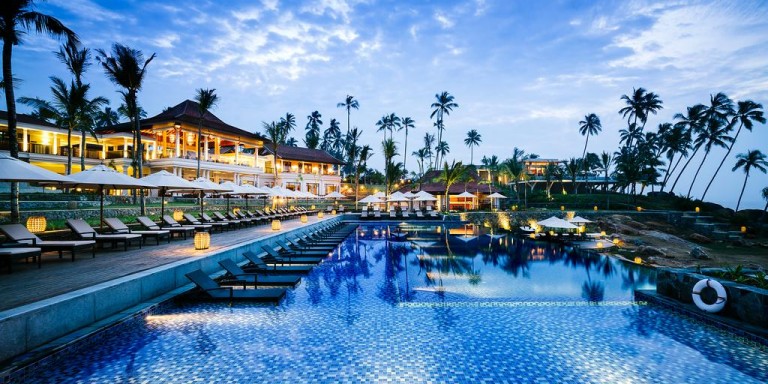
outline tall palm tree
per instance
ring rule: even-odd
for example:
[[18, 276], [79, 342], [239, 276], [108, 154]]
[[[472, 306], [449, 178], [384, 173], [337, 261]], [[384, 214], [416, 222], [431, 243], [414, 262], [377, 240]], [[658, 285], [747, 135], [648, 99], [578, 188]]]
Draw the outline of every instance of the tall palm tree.
[[323, 124], [322, 119], [321, 121], [322, 115], [317, 111], [311, 112], [311, 114], [307, 116], [308, 121], [305, 129], [307, 132], [304, 141], [306, 147], [312, 149], [316, 149], [319, 144], [320, 140], [321, 125]]
[[419, 166], [419, 178], [423, 177], [424, 171], [424, 162], [427, 157], [427, 153], [425, 148], [421, 148], [416, 151], [412, 152], [412, 155], [416, 157], [417, 158], [417, 162]]
[[450, 151], [450, 147], [446, 141], [440, 141], [435, 148], [436, 157], [440, 157], [444, 158]]
[[[124, 96], [129, 107], [134, 106], [136, 114], [133, 123], [135, 124], [134, 133], [136, 139], [135, 155], [139, 178], [143, 177], [143, 149], [140, 122], [138, 115], [138, 102], [137, 95], [143, 84], [148, 64], [156, 57], [154, 53], [145, 61], [144, 56], [140, 50], [133, 49], [121, 44], [115, 43], [112, 47], [111, 56], [102, 49], [97, 49], [97, 59], [101, 64], [108, 79], [118, 86], [124, 89]], [[140, 208], [141, 214], [145, 215], [145, 203], [143, 197], [144, 189], [141, 190]]]
[[424, 137], [424, 149], [426, 154], [429, 159], [429, 165], [428, 169], [432, 170], [433, 166], [433, 158], [434, 152], [433, 150], [435, 142], [435, 136], [427, 132]]
[[[688, 131], [683, 126], [676, 124], [669, 129], [664, 137], [664, 152], [668, 161], [668, 165], [661, 185], [661, 192], [663, 192], [667, 183], [676, 170], [679, 164], [683, 158], [688, 157], [688, 152], [691, 148], [692, 139]], [[673, 161], [678, 154], [677, 161]]]
[[697, 136], [694, 142], [694, 146], [698, 148], [703, 147], [705, 154], [693, 178], [687, 194], [687, 198], [690, 198], [692, 188], [705, 161], [713, 146], [727, 148], [729, 143], [733, 140], [728, 134], [727, 124], [717, 120], [710, 120], [708, 123], [706, 128], [700, 132], [699, 136]]
[[733, 112], [733, 116], [729, 126], [732, 127], [738, 122], [739, 126], [727, 151], [717, 168], [706, 188], [701, 198], [703, 200], [719, 171], [722, 166], [728, 157], [739, 135], [742, 128], [745, 128], [751, 132], [755, 121], [764, 124], [766, 120], [763, 115], [762, 105], [749, 100], [745, 101], [739, 101], [737, 110]]
[[[441, 93], [435, 95], [436, 101], [430, 105], [433, 110], [429, 118], [436, 118], [436, 123], [438, 131], [437, 139], [437, 143], [442, 143], [442, 133], [445, 128], [444, 121], [444, 117], [449, 115], [453, 108], [458, 108], [459, 106], [454, 100], [454, 96], [450, 95], [446, 90]], [[439, 153], [434, 163], [439, 164], [440, 162], [440, 155]]]
[[415, 121], [410, 117], [403, 117], [401, 120], [402, 129], [406, 130], [405, 131], [404, 152], [403, 159], [403, 166], [407, 173], [407, 167], [406, 169], [407, 161], [407, 157], [408, 151], [407, 153], [408, 133], [409, 129], [415, 128]]
[[[692, 141], [694, 136], [699, 134], [699, 133], [704, 127], [704, 123], [703, 119], [706, 108], [703, 104], [698, 104], [687, 108], [686, 114], [678, 113], [674, 115], [674, 119], [681, 120], [674, 125], [680, 127], [684, 130], [684, 134]], [[678, 174], [669, 191], [673, 192], [681, 176], [691, 161], [695, 156], [700, 148], [700, 146], [693, 145], [692, 147], [693, 151]]]
[[[582, 156], [582, 159], [586, 159], [586, 153], [589, 137], [592, 135], [597, 135], [602, 129], [601, 123], [599, 118], [596, 114], [592, 113], [585, 116], [583, 120], [579, 122], [579, 132], [584, 136], [586, 136], [585, 145]], [[588, 174], [586, 168], [587, 163], [588, 162], [584, 161], [584, 171], [587, 178], [587, 185], [588, 183]], [[575, 190], [578, 191], [578, 187], [577, 189], [575, 185]]]
[[[39, 34], [43, 33], [56, 38], [64, 37], [73, 44], [79, 41], [77, 35], [54, 17], [37, 12], [33, 10], [35, 4], [34, 0], [5, 0], [0, 3], [0, 34], [3, 40], [2, 61], [2, 73], [3, 85], [6, 103], [10, 157], [18, 158], [16, 99], [14, 92], [14, 80], [12, 66], [12, 49], [14, 45], [19, 45], [23, 42], [22, 37], [27, 33], [32, 31]], [[19, 195], [18, 183], [14, 182], [11, 185], [11, 196], [10, 200], [11, 210], [11, 222], [18, 223], [20, 218], [18, 201]]]
[[217, 94], [215, 93], [216, 89], [205, 89], [201, 88], [196, 90], [195, 100], [198, 104], [198, 112], [199, 116], [198, 121], [197, 148], [197, 161], [196, 178], [201, 177], [201, 142], [203, 121], [209, 110], [216, 106], [219, 100]]
[[394, 131], [400, 131], [402, 128], [402, 119], [395, 114], [396, 113], [392, 113], [388, 116], [387, 121], [388, 125], [387, 129], [389, 130], [390, 134], [390, 140], [393, 140], [393, 135]]
[[266, 136], [269, 140], [269, 145], [271, 149], [274, 159], [273, 171], [275, 180], [274, 185], [276, 186], [280, 185], [279, 174], [277, 171], [279, 158], [278, 149], [279, 151], [279, 145], [285, 142], [287, 138], [288, 132], [283, 121], [279, 122], [273, 122], [267, 123], [262, 121], [262, 125]]
[[79, 128], [81, 132], [81, 149], [80, 154], [81, 170], [85, 170], [86, 138], [86, 133], [89, 133], [94, 139], [98, 141], [95, 129], [97, 127], [96, 122], [99, 113], [102, 107], [109, 104], [109, 101], [105, 98], [100, 96], [92, 99], [86, 98], [85, 102], [81, 109], [80, 116]]
[[348, 117], [347, 132], [347, 136], [349, 133], [351, 128], [350, 121], [351, 109], [359, 109], [359, 102], [352, 95], [347, 95], [344, 101], [337, 104], [337, 108], [346, 108]]
[[739, 197], [735, 211], [739, 210], [740, 203], [752, 168], [754, 168], [764, 173], [766, 173], [768, 165], [768, 161], [766, 161], [766, 156], [759, 150], [748, 150], [747, 154], [740, 154], [736, 156], [738, 160], [732, 170], [735, 171], [740, 168], [743, 168], [745, 175], [743, 186]]
[[438, 178], [439, 181], [445, 184], [444, 203], [444, 212], [448, 213], [449, 207], [449, 190], [452, 185], [462, 181], [464, 179], [466, 172], [466, 167], [463, 166], [461, 162], [456, 162], [455, 160], [449, 165], [445, 160], [442, 172]]
[[464, 140], [465, 145], [469, 146], [471, 153], [471, 158], [470, 165], [473, 165], [473, 150], [474, 146], [478, 146], [482, 141], [481, 133], [480, 135], [475, 128], [467, 132], [467, 136]]
[[[649, 114], [655, 114], [662, 108], [662, 102], [658, 96], [654, 92], [649, 92], [642, 87], [635, 89], [634, 87], [631, 96], [623, 95], [620, 98], [625, 101], [626, 106], [618, 111], [621, 115], [627, 119], [628, 126], [632, 126], [640, 132], [641, 134], [647, 121]], [[627, 146], [631, 148], [634, 136], [630, 136], [627, 142]], [[638, 119], [642, 125], [637, 125]]]
[[613, 163], [613, 157], [610, 153], [603, 151], [600, 156], [600, 161], [599, 168], [603, 171], [605, 180], [603, 184], [603, 192], [607, 192], [608, 179], [609, 177], [611, 164]]
[[385, 184], [386, 194], [389, 195], [390, 191], [390, 187], [394, 180], [390, 178], [393, 173], [391, 168], [395, 165], [393, 161], [394, 157], [398, 155], [397, 148], [396, 144], [393, 139], [385, 139], [382, 143], [382, 152], [384, 157], [385, 163]]
[[331, 151], [335, 145], [334, 141], [340, 136], [340, 128], [337, 119], [332, 119], [329, 124], [329, 126], [323, 133], [323, 139], [321, 143], [321, 149], [327, 151]]
[[369, 145], [365, 145], [358, 150], [358, 155], [355, 164], [355, 168], [354, 172], [355, 178], [355, 198], [356, 210], [357, 208], [358, 195], [359, 187], [360, 173], [364, 168], [364, 164], [373, 156], [372, 149]]

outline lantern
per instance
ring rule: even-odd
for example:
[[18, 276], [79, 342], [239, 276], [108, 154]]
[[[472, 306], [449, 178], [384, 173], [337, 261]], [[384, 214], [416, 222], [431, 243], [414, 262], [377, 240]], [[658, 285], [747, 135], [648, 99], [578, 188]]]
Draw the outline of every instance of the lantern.
[[599, 249], [603, 248], [604, 246], [603, 242], [597, 242], [596, 247]]
[[700, 213], [700, 207], [696, 206], [698, 207], [695, 207], [695, 213]]
[[564, 211], [565, 209], [565, 207], [561, 205], [560, 208], [561, 211]]
[[594, 206], [593, 209], [594, 211], [598, 211], [598, 206]]
[[281, 228], [281, 221], [276, 219], [274, 221], [273, 219], [271, 226], [272, 230], [277, 231], [279, 231]]
[[638, 264], [642, 264], [643, 262], [642, 258], [640, 257], [635, 257], [634, 260], [635, 263]]
[[332, 215], [336, 215], [337, 213], [336, 209], [333, 209], [331, 213]]
[[235, 208], [233, 208], [233, 213], [237, 215], [238, 214], [241, 212], [241, 209], [237, 207]]
[[183, 217], [184, 212], [180, 209], [176, 209], [173, 213], [173, 219], [176, 221], [180, 221], [184, 218]]
[[606, 231], [601, 231], [600, 234], [603, 238], [604, 237], [606, 236]]
[[324, 213], [323, 211], [319, 211], [318, 214], [318, 219], [322, 219], [324, 217]]
[[741, 226], [740, 231], [742, 233], [746, 233], [747, 231], [747, 227], [745, 226]]
[[194, 238], [194, 242], [195, 250], [204, 250], [209, 248], [210, 244], [210, 232], [201, 231], [200, 232], [196, 232]]
[[45, 217], [41, 216], [33, 216], [28, 218], [26, 225], [26, 227], [29, 231], [33, 233], [37, 233], [44, 232], [46, 228], [47, 222]]
[[317, 209], [316, 208], [314, 204], [312, 205], [311, 205], [310, 209], [313, 210]]
[[308, 218], [306, 214], [302, 214], [300, 218], [301, 222], [302, 223], [306, 223], [308, 222]]
[[636, 208], [638, 212], [642, 212], [643, 208], [641, 206], [637, 206], [637, 208]]

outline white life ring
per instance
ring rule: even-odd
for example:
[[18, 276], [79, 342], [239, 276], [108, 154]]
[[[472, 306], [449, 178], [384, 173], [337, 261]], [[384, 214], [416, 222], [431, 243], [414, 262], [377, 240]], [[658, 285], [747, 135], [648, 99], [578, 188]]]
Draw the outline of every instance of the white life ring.
[[[692, 296], [693, 301], [699, 309], [707, 312], [714, 313], [718, 312], [724, 308], [727, 300], [727, 294], [725, 289], [722, 284], [715, 280], [709, 279], [702, 279], [693, 287]], [[701, 291], [707, 287], [713, 288], [717, 294], [717, 299], [714, 303], [710, 304], [705, 303], [701, 298]]]

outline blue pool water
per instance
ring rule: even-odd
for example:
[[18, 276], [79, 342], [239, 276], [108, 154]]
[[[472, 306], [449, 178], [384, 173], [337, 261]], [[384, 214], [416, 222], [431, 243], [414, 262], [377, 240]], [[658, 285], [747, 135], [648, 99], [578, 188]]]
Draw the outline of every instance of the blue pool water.
[[653, 289], [655, 275], [645, 268], [606, 257], [581, 254], [556, 245], [479, 233], [479, 228], [402, 227], [409, 234], [407, 242], [386, 241], [387, 226], [364, 226], [342, 243], [328, 260], [319, 266], [278, 306], [237, 303], [180, 303], [139, 321], [31, 379], [35, 382], [120, 383], [266, 382], [279, 383], [391, 382], [396, 383], [756, 383], [768, 381], [768, 353], [765, 349], [657, 306], [633, 302], [633, 289]]

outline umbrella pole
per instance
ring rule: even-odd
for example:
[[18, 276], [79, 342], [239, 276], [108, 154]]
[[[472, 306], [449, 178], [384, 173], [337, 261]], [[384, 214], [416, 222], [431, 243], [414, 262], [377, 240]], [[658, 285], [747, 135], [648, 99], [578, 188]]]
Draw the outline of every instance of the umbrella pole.
[[229, 212], [230, 208], [230, 196], [228, 193], [226, 196], [226, 202], [227, 212]]
[[161, 195], [161, 219], [164, 215], [165, 202], [164, 200], [165, 194], [165, 190], [161, 188], [159, 191], [159, 192]]
[[204, 213], [203, 212], [203, 192], [202, 189], [199, 193], [200, 209], [200, 214]]
[[104, 207], [104, 199], [103, 186], [99, 186], [100, 202], [100, 230], [103, 230]]

